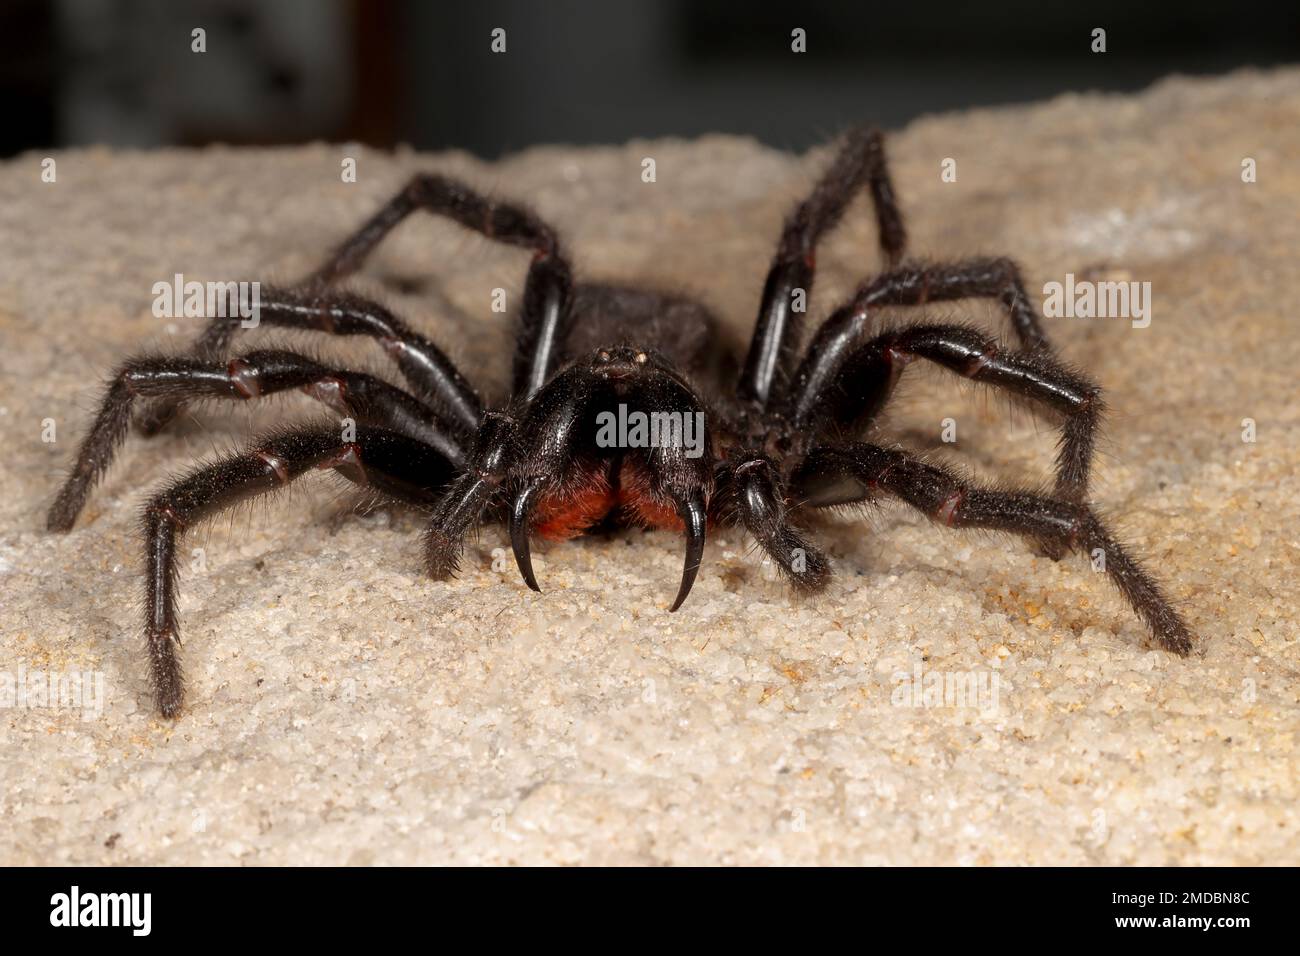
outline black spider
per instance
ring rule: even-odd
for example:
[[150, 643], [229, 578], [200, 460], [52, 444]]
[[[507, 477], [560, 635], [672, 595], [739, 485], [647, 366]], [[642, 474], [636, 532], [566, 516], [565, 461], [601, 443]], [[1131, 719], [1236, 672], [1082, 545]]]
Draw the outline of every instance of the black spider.
[[[407, 392], [370, 375], [329, 367], [287, 350], [260, 350], [225, 359], [240, 320], [214, 318], [189, 358], [131, 358], [116, 372], [70, 476], [47, 515], [49, 529], [68, 530], [125, 435], [135, 398], [151, 399], [140, 426], [156, 433], [186, 401], [217, 398], [250, 400], [297, 387], [358, 423], [351, 441], [335, 427], [296, 427], [262, 439], [239, 454], [176, 480], [150, 500], [143, 512], [147, 569], [146, 631], [158, 708], [168, 718], [179, 713], [183, 694], [175, 593], [177, 536], [205, 517], [318, 469], [331, 469], [383, 495], [430, 511], [423, 552], [432, 577], [446, 579], [455, 570], [465, 535], [488, 513], [507, 522], [517, 564], [528, 586], [539, 591], [529, 557], [529, 532], [567, 538], [602, 524], [631, 522], [685, 532], [685, 567], [671, 611], [681, 606], [697, 577], [708, 523], [740, 523], [802, 593], [821, 590], [831, 575], [827, 560], [791, 521], [797, 512], [895, 496], [945, 526], [992, 529], [1024, 535], [1053, 557], [1079, 550], [1104, 557], [1104, 569], [1164, 648], [1184, 656], [1191, 650], [1190, 631], [1155, 581], [1111, 534], [1085, 501], [1101, 401], [1098, 387], [1055, 358], [1013, 262], [998, 257], [947, 264], [901, 264], [906, 239], [877, 131], [853, 131], [827, 172], [786, 221], [765, 284], [755, 332], [739, 378], [716, 346], [711, 313], [688, 300], [628, 287], [576, 283], [553, 228], [522, 206], [488, 200], [462, 183], [437, 175], [418, 175], [306, 280], [293, 289], [263, 293], [259, 318], [267, 325], [377, 338], [411, 387]], [[385, 235], [411, 212], [422, 209], [533, 253], [520, 313], [511, 398], [493, 412], [439, 349], [381, 306], [331, 286], [357, 269]], [[907, 452], [858, 440], [885, 405], [905, 365], [920, 357], [972, 380], [1005, 389], [1062, 423], [1053, 493], [983, 489]], [[800, 306], [814, 282], [814, 249], [865, 185], [871, 193], [888, 270], [865, 283], [823, 322], [801, 353]], [[871, 335], [875, 309], [979, 296], [1004, 305], [1021, 346], [1010, 350], [965, 325], [918, 324]], [[601, 441], [598, 426], [620, 407], [663, 424], [667, 442]], [[691, 444], [681, 428], [698, 415], [703, 415], [703, 441]]]

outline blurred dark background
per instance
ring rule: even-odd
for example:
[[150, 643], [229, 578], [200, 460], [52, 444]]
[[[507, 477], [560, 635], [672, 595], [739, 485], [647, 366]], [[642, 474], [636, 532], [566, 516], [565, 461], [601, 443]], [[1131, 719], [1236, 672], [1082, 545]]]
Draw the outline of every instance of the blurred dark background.
[[[636, 137], [721, 131], [752, 134], [774, 145], [801, 149], [856, 121], [895, 127], [922, 113], [1039, 99], [1067, 90], [1136, 90], [1169, 73], [1206, 74], [1300, 60], [1300, 4], [1243, 4], [1190, 0], [1172, 6], [1109, 2], [1052, 5], [1024, 0], [987, 5], [931, 0], [925, 3], [657, 0], [0, 0], [0, 153], [94, 143], [139, 147], [209, 143], [270, 144], [322, 139], [435, 149], [457, 146], [490, 158], [538, 142], [617, 142]], [[1091, 53], [1093, 28], [1106, 29], [1107, 53]], [[791, 30], [806, 30], [807, 53], [792, 53]], [[492, 30], [505, 29], [506, 52], [491, 52]], [[205, 30], [206, 53], [191, 52], [193, 29]]]

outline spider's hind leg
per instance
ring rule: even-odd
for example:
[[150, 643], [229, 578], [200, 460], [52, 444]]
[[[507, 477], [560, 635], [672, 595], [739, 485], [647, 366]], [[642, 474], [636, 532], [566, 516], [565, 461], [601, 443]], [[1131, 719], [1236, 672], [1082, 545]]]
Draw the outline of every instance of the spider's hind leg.
[[1060, 549], [1090, 554], [1099, 563], [1163, 648], [1185, 657], [1193, 647], [1191, 632], [1154, 577], [1122, 546], [1088, 505], [1026, 492], [989, 490], [965, 482], [949, 471], [902, 452], [864, 443], [841, 447], [821, 447], [813, 451], [794, 477], [794, 484], [813, 508], [870, 500], [880, 492], [891, 494], [943, 526], [979, 528], [1006, 532], [1056, 544]]

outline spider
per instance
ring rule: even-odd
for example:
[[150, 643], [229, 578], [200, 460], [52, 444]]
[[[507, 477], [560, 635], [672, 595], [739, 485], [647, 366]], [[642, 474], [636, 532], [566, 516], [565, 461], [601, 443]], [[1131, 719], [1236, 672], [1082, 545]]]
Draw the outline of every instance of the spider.
[[[1021, 535], [1054, 559], [1072, 551], [1104, 556], [1104, 570], [1165, 650], [1186, 656], [1192, 647], [1190, 630], [1152, 577], [1087, 504], [1089, 473], [1102, 403], [1098, 386], [1056, 358], [1014, 262], [1005, 258], [975, 258], [947, 264], [904, 260], [906, 236], [878, 130], [852, 130], [812, 190], [787, 216], [766, 278], [757, 321], [743, 366], [722, 353], [711, 311], [686, 298], [625, 285], [578, 283], [555, 230], [525, 206], [489, 199], [462, 182], [436, 174], [418, 174], [304, 281], [261, 294], [260, 322], [277, 327], [376, 339], [399, 370], [409, 389], [284, 350], [256, 349], [229, 359], [239, 317], [212, 319], [188, 357], [132, 357], [118, 368], [47, 519], [50, 530], [68, 531], [126, 434], [136, 399], [145, 399], [137, 424], [146, 435], [159, 432], [186, 402], [209, 399], [253, 400], [297, 388], [352, 422], [354, 434], [333, 425], [284, 428], [166, 485], [142, 510], [146, 568], [145, 632], [157, 709], [167, 719], [179, 715], [183, 699], [176, 583], [177, 539], [201, 520], [318, 469], [330, 469], [377, 495], [427, 512], [423, 560], [435, 580], [454, 574], [466, 535], [486, 518], [505, 521], [519, 571], [528, 587], [539, 591], [530, 556], [530, 535], [564, 540], [609, 524], [674, 529], [685, 538], [684, 567], [670, 612], [682, 607], [698, 574], [709, 525], [741, 525], [801, 593], [821, 591], [831, 576], [829, 562], [796, 520], [807, 510], [873, 502], [892, 495], [944, 527], [989, 529]], [[442, 351], [380, 304], [338, 288], [395, 226], [417, 209], [446, 217], [485, 237], [532, 252], [519, 313], [510, 398], [491, 409]], [[1061, 427], [1052, 492], [985, 488], [897, 446], [863, 441], [909, 363], [919, 359], [1012, 394]], [[801, 351], [802, 304], [814, 284], [816, 248], [862, 191], [870, 193], [886, 270], [868, 279], [822, 322]], [[972, 297], [999, 301], [1019, 343], [1011, 348], [966, 325], [921, 322], [872, 333], [877, 309]], [[596, 421], [619, 406], [652, 416], [704, 416], [701, 442], [622, 443], [599, 442]]]

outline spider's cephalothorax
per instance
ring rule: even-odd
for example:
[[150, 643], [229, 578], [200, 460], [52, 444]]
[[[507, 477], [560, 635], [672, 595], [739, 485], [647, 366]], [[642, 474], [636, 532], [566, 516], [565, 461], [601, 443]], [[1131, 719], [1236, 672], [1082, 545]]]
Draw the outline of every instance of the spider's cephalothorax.
[[[163, 428], [185, 402], [218, 398], [249, 400], [298, 388], [359, 424], [347, 441], [336, 427], [300, 427], [265, 436], [239, 454], [176, 480], [150, 500], [142, 514], [146, 541], [146, 633], [159, 711], [174, 717], [183, 703], [175, 590], [177, 538], [197, 522], [252, 496], [273, 490], [314, 469], [331, 469], [378, 494], [428, 511], [424, 548], [429, 573], [443, 579], [454, 573], [466, 534], [488, 516], [506, 521], [517, 563], [528, 586], [538, 591], [528, 548], [531, 533], [560, 539], [618, 521], [674, 529], [685, 537], [685, 565], [672, 611], [687, 598], [701, 562], [709, 524], [743, 525], [801, 592], [821, 590], [831, 574], [828, 562], [795, 523], [799, 512], [894, 496], [945, 526], [992, 529], [1022, 535], [1055, 558], [1070, 550], [1104, 555], [1104, 569], [1165, 649], [1185, 656], [1191, 648], [1190, 632], [1157, 583], [1110, 533], [1086, 502], [1089, 471], [1102, 404], [1097, 386], [1056, 359], [1013, 262], [998, 258], [935, 264], [903, 262], [905, 235], [877, 131], [851, 132], [826, 173], [785, 222], [767, 278], [749, 352], [741, 366], [718, 349], [711, 313], [690, 300], [631, 287], [576, 283], [553, 228], [522, 206], [488, 200], [462, 183], [436, 175], [418, 175], [302, 284], [261, 296], [260, 321], [272, 326], [378, 339], [410, 387], [406, 391], [371, 375], [330, 367], [290, 351], [263, 349], [228, 358], [239, 317], [214, 319], [189, 356], [129, 359], [118, 371], [47, 519], [50, 529], [68, 530], [126, 433], [136, 397], [147, 399], [138, 423], [147, 435]], [[491, 411], [442, 351], [377, 303], [336, 289], [333, 283], [355, 271], [388, 232], [415, 209], [443, 215], [484, 236], [530, 250], [509, 399]], [[974, 381], [1006, 390], [1061, 423], [1061, 438], [1052, 494], [982, 488], [903, 450], [861, 441], [908, 363], [921, 358]], [[812, 291], [816, 246], [864, 186], [870, 192], [887, 267], [826, 318], [802, 350], [798, 299]], [[995, 298], [1006, 310], [1019, 346], [1007, 347], [971, 327], [916, 323], [884, 332], [871, 328], [879, 308], [967, 298]]]

